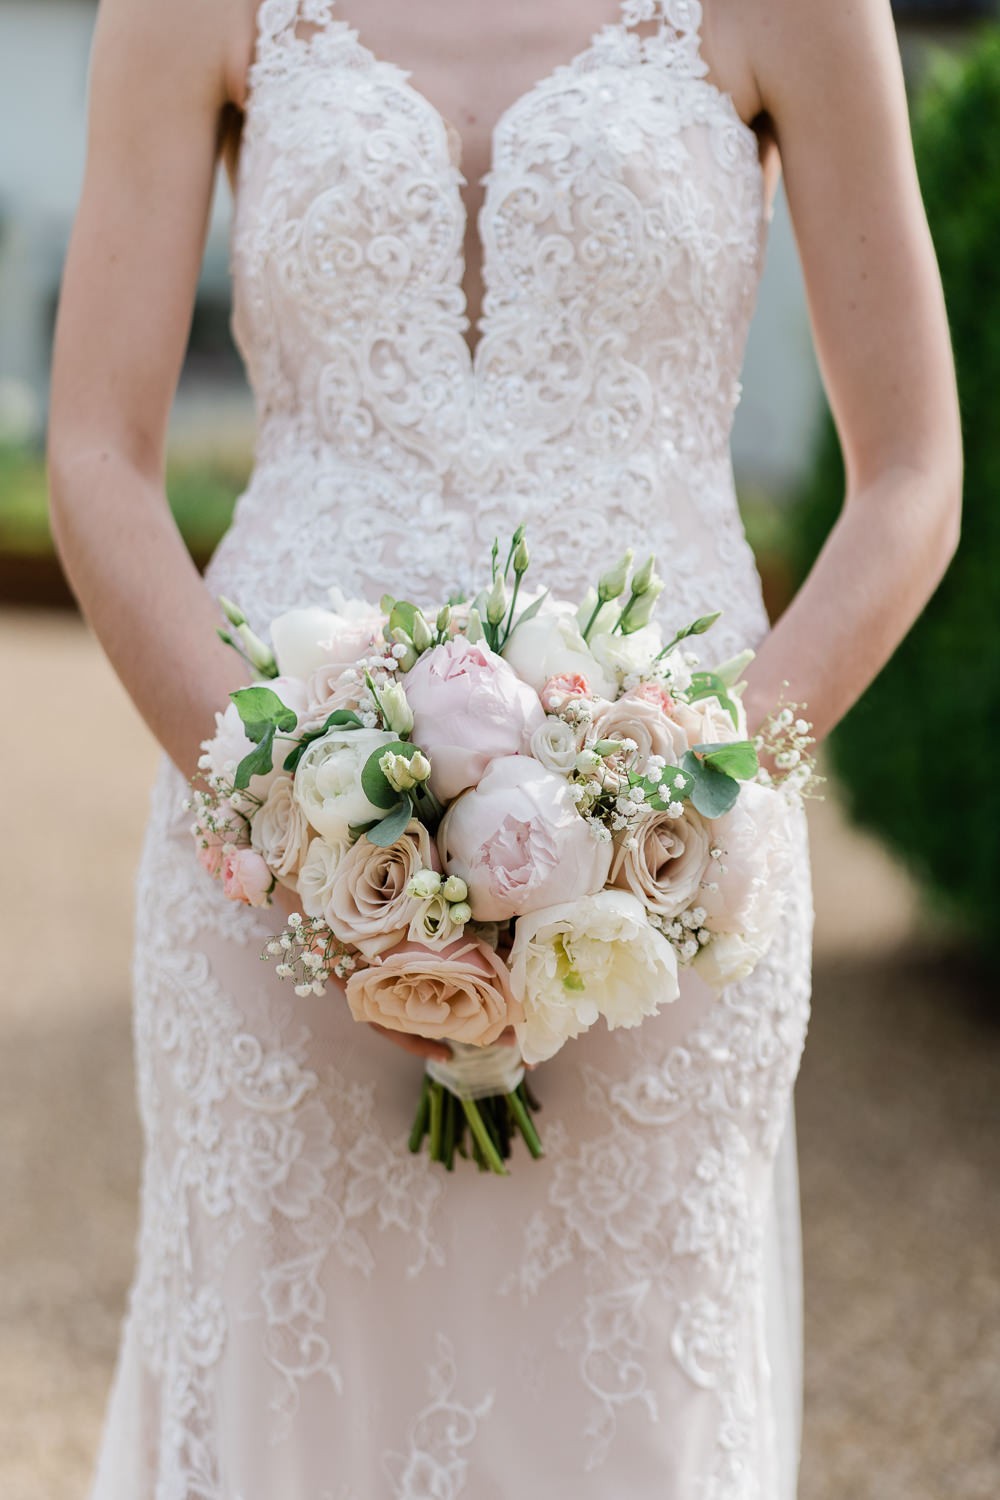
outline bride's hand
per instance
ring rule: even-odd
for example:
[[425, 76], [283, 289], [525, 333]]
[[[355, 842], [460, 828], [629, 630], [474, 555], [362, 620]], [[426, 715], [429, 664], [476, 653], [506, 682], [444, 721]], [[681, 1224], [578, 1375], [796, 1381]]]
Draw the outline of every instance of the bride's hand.
[[[405, 1051], [421, 1058], [447, 1062], [453, 1056], [447, 1044], [418, 1036], [392, 1030], [373, 1023], [367, 1023], [375, 1031]], [[272, 893], [272, 901], [275, 908], [279, 910], [286, 919], [294, 913], [301, 913], [301, 905], [297, 894], [278, 883]], [[503, 1041], [514, 1040], [512, 1029], [499, 1039]]]

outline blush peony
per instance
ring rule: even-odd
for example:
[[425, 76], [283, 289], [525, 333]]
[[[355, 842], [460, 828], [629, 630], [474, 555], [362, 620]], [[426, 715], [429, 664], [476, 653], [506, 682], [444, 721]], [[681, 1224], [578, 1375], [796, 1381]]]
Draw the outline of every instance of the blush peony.
[[519, 678], [508, 664], [482, 643], [471, 643], [461, 636], [425, 652], [405, 677], [405, 693], [414, 717], [412, 739], [431, 760], [430, 788], [441, 801], [450, 801], [480, 780], [489, 763], [497, 757], [527, 752], [532, 734], [545, 717], [536, 693]]
[[531, 757], [511, 756], [492, 761], [480, 783], [453, 803], [442, 822], [437, 839], [446, 871], [466, 881], [473, 915], [477, 921], [502, 921], [560, 900], [570, 900], [600, 890], [606, 882], [612, 857], [611, 843], [600, 841], [578, 811], [567, 780], [543, 767]]

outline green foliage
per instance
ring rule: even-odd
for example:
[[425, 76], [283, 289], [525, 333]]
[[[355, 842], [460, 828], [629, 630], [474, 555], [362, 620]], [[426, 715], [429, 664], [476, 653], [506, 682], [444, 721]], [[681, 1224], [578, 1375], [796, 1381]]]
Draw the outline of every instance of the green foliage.
[[[966, 466], [962, 542], [944, 580], [923, 615], [883, 672], [831, 737], [830, 758], [854, 816], [899, 852], [938, 900], [978, 940], [990, 934], [1000, 907], [1000, 779], [995, 768], [1000, 735], [1000, 366], [1000, 32], [991, 29], [962, 60], [943, 59], [934, 71], [914, 110], [914, 141], [922, 190], [944, 284], [960, 390]], [[833, 425], [827, 418], [819, 440], [814, 474], [795, 512], [796, 573], [803, 577], [835, 520], [843, 496], [843, 468]], [[940, 780], [931, 769], [947, 754], [953, 782], [966, 767], [975, 794], [945, 801]]]

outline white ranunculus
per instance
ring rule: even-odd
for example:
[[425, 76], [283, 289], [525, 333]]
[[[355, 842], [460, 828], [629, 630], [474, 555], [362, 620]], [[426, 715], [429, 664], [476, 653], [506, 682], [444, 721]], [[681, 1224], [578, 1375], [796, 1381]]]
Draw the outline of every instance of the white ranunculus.
[[367, 760], [374, 751], [397, 740], [391, 732], [374, 729], [353, 729], [339, 728], [312, 742], [302, 756], [295, 776], [295, 795], [310, 824], [325, 838], [335, 843], [346, 838], [350, 827], [367, 823], [384, 816], [384, 811], [370, 802], [361, 787], [361, 774]]
[[300, 806], [296, 800], [291, 776], [283, 774], [276, 777], [270, 786], [263, 804], [254, 816], [251, 827], [251, 844], [261, 854], [278, 880], [295, 890], [296, 886], [295, 878], [306, 853], [310, 837], [310, 827]]
[[573, 771], [579, 749], [579, 733], [561, 718], [551, 715], [533, 733], [530, 743], [531, 753], [546, 769], [567, 776]]
[[525, 1062], [538, 1063], [554, 1055], [565, 1042], [583, 1033], [602, 1015], [610, 1029], [634, 1026], [679, 995], [676, 957], [670, 943], [650, 926], [641, 903], [628, 892], [606, 890], [573, 902], [538, 910], [518, 919], [510, 960], [512, 989], [524, 1007], [524, 1021], [516, 1026], [518, 1040]]
[[616, 677], [599, 663], [584, 640], [571, 606], [552, 606], [525, 623], [517, 626], [504, 646], [501, 654], [521, 679], [539, 692], [550, 678], [561, 675], [578, 674], [585, 678], [593, 695], [603, 697], [613, 697], [617, 689]]
[[327, 915], [334, 877], [341, 861], [351, 846], [348, 838], [332, 842], [320, 836], [312, 840], [298, 874], [297, 889], [303, 910], [310, 917], [328, 920]]

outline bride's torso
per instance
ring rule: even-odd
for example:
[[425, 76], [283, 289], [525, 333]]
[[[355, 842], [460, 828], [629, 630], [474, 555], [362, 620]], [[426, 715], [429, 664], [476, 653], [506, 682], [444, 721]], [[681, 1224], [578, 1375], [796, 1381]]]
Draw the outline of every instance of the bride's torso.
[[[257, 401], [258, 438], [255, 471], [212, 568], [212, 583], [234, 593], [259, 623], [335, 583], [371, 596], [400, 591], [432, 601], [469, 583], [494, 537], [526, 521], [539, 574], [558, 591], [577, 592], [628, 542], [658, 552], [668, 621], [723, 603], [733, 643], [759, 634], [764, 623], [756, 577], [736, 510], [728, 448], [744, 345], [762, 263], [767, 211], [756, 136], [707, 73], [700, 49], [698, 0], [624, 0], [620, 17], [507, 104], [485, 98], [478, 113], [428, 71], [427, 92], [355, 33], [344, 8], [318, 0], [263, 0], [249, 77], [232, 234], [233, 324]], [[481, 247], [482, 310], [474, 328], [477, 270], [468, 246]], [[430, 97], [447, 100], [465, 128], [447, 121]], [[494, 101], [500, 119], [484, 134]]]

